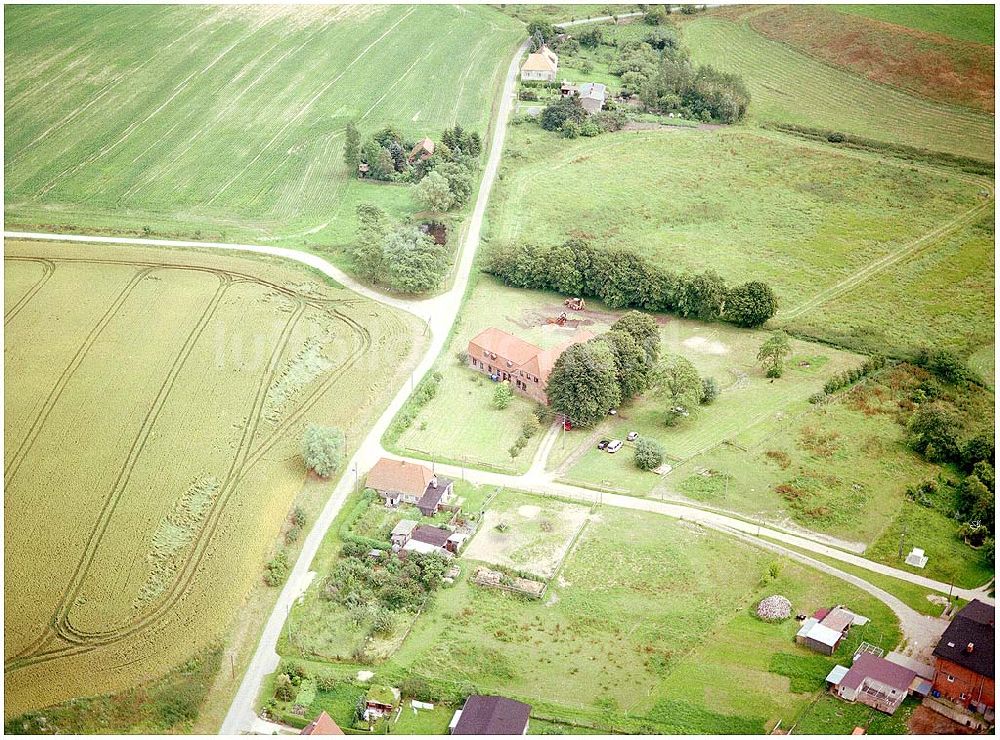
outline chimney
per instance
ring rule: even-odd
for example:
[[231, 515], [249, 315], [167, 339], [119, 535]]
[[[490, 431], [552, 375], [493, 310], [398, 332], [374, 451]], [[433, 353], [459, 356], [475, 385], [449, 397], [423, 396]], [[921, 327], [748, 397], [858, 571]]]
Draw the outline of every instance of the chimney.
[[972, 654], [974, 649], [974, 644], [973, 642], [969, 642], [965, 648], [965, 652], [968, 654]]

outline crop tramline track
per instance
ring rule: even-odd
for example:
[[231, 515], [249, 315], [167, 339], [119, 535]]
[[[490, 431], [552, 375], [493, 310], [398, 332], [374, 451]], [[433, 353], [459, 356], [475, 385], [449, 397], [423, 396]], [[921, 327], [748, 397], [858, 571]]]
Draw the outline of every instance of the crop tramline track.
[[[140, 620], [103, 633], [87, 633], [72, 626], [70, 615], [73, 599], [67, 601], [63, 620], [55, 620], [55, 631], [45, 640], [61, 639], [71, 645], [30, 656], [5, 669], [5, 673], [39, 663], [88, 651], [117, 642], [159, 622], [165, 613], [169, 612], [187, 589], [203, 557], [207, 543], [215, 531], [226, 503], [246, 475], [282, 437], [339, 379], [341, 375], [371, 348], [370, 331], [337, 310], [333, 309], [339, 320], [351, 327], [361, 340], [361, 351], [355, 353], [352, 359], [330, 373], [330, 377], [287, 417], [253, 453], [241, 442], [244, 458], [238, 466], [234, 460], [222, 494], [216, 499], [204, 526], [190, 546], [186, 569], [173, 582], [170, 589], [154, 609]], [[257, 402], [252, 416], [255, 420], [247, 440], [252, 441], [262, 416], [259, 412], [279, 366], [278, 361], [287, 344], [293, 328], [305, 307], [304, 301], [299, 311], [286, 327], [286, 333], [272, 357], [271, 370], [260, 382]]]
[[9, 258], [16, 261], [29, 262], [40, 264], [43, 270], [43, 274], [39, 279], [4, 315], [4, 326], [13, 319], [31, 300], [45, 284], [55, 271], [55, 264], [50, 260], [41, 258], [17, 257], [15, 258]]
[[[91, 531], [84, 549], [84, 553], [57, 604], [52, 624], [45, 627], [43, 634], [19, 653], [15, 655], [15, 659], [27, 656], [48, 640], [50, 630], [59, 631], [60, 616], [78, 594], [78, 583], [84, 578], [122, 493], [127, 485], [132, 471], [165, 402], [175, 379], [189, 356], [197, 340], [212, 317], [229, 284], [229, 278], [220, 278], [220, 282], [198, 321], [189, 333], [158, 391], [153, 403], [147, 411], [137, 436], [133, 441], [124, 465], [119, 471], [98, 516], [97, 523]], [[11, 661], [5, 661], [5, 673], [8, 665]], [[147, 276], [151, 270], [144, 270]]]
[[5, 464], [4, 487], [9, 490], [12, 482], [36, 439], [48, 416], [58, 401], [63, 391], [90, 350], [134, 290], [153, 269], [146, 268], [135, 273], [91, 330], [72, 358], [68, 366], [64, 369], [55, 385], [48, 395], [39, 412], [29, 428], [28, 434], [18, 447], [9, 465]]

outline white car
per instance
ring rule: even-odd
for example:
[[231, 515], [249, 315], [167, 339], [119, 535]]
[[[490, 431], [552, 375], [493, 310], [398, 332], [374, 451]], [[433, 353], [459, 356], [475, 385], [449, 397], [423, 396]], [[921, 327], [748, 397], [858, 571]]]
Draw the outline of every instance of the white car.
[[623, 442], [620, 440], [613, 440], [607, 445], [606, 450], [607, 452], [613, 454], [620, 450], [623, 446]]
[[630, 441], [635, 441], [638, 437], [639, 436], [638, 432], [634, 431], [632, 431], [627, 434], [626, 440], [632, 442]]

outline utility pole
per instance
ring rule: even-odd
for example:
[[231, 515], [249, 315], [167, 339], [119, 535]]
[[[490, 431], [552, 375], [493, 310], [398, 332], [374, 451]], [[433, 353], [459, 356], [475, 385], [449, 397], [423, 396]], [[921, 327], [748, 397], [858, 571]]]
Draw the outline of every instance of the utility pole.
[[355, 483], [355, 491], [356, 497], [359, 492], [359, 478], [358, 463], [356, 459], [354, 463]]

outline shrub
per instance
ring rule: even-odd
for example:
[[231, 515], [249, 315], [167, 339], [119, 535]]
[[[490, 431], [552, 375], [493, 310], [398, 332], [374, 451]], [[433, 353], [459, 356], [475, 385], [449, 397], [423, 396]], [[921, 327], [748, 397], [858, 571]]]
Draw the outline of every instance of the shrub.
[[456, 358], [460, 364], [464, 366], [468, 363], [469, 357], [467, 352], [463, 350], [456, 353]]
[[847, 137], [843, 133], [837, 132], [831, 132], [827, 137], [827, 141], [831, 143], [843, 143], [847, 141]]
[[498, 410], [503, 410], [507, 408], [513, 399], [513, 393], [511, 389], [509, 381], [504, 381], [497, 384], [495, 388], [492, 400], [492, 405]]
[[540, 429], [540, 425], [538, 420], [535, 415], [528, 416], [522, 424], [521, 434], [524, 439], [529, 439], [537, 434]]
[[305, 525], [306, 521], [306, 514], [304, 510], [301, 506], [295, 506], [291, 515], [291, 522], [295, 525], [301, 527]]
[[274, 694], [275, 698], [281, 701], [291, 701], [294, 697], [296, 693], [290, 678], [286, 673], [279, 674], [275, 682], [275, 689]]
[[664, 451], [662, 446], [654, 440], [644, 438], [640, 438], [636, 444], [634, 454], [634, 459], [636, 466], [643, 470], [652, 470], [662, 465], [664, 456]]
[[717, 399], [721, 392], [717, 381], [712, 377], [706, 377], [702, 379], [702, 389], [700, 401], [701, 405], [709, 405]]
[[265, 584], [272, 587], [282, 584], [288, 575], [289, 569], [289, 565], [285, 551], [281, 550], [265, 565], [264, 580]]
[[286, 544], [291, 544], [297, 541], [301, 533], [302, 527], [298, 525], [293, 524], [285, 533], [285, 540]]

